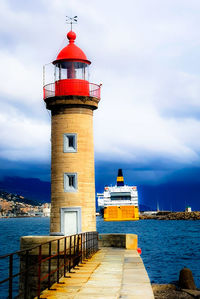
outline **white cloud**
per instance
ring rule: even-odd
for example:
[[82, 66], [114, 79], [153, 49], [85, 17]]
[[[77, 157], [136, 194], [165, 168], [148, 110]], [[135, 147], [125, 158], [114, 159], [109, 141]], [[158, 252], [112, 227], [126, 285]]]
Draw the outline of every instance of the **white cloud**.
[[[41, 73], [32, 65], [30, 70], [28, 65], [17, 57], [11, 53], [7, 53], [0, 50], [0, 58], [2, 70], [4, 70], [0, 74], [0, 92], [8, 97], [12, 98], [12, 101], [15, 100], [26, 103], [28, 100], [29, 105], [33, 104], [40, 95], [42, 88], [41, 82], [42, 78]], [[40, 77], [40, 81], [38, 80]]]
[[0, 128], [6, 128], [6, 130], [0, 130], [0, 138], [1, 142], [0, 149], [0, 157], [15, 161], [34, 161], [32, 160], [43, 161], [49, 159], [50, 138], [48, 138], [50, 134], [48, 125], [42, 121], [38, 122], [24, 116], [25, 115], [16, 114], [13, 110], [13, 113], [10, 112], [9, 116], [7, 115], [0, 114]]

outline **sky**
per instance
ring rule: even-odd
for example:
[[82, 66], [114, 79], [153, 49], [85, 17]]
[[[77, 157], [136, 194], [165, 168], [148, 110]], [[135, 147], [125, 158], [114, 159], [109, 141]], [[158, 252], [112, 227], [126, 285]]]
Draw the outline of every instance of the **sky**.
[[[114, 184], [116, 180], [117, 168], [124, 169], [125, 181], [129, 184], [143, 186], [160, 186], [164, 184], [191, 185], [199, 185], [200, 177], [200, 55], [200, 2], [196, 0], [126, 0], [122, 1], [60, 0], [0, 0], [0, 60], [1, 64], [0, 97], [1, 104], [0, 115], [0, 178], [7, 176], [35, 177], [46, 181], [50, 180], [50, 116], [45, 107], [42, 97], [42, 88], [43, 80], [42, 67], [55, 59], [59, 51], [67, 44], [66, 35], [70, 28], [66, 21], [66, 16], [78, 16], [78, 23], [73, 28], [77, 35], [76, 43], [92, 62], [90, 69], [90, 82], [98, 84], [102, 83], [102, 92], [98, 110], [94, 112], [95, 163], [97, 191], [102, 191], [105, 184]], [[198, 204], [199, 191], [197, 187], [193, 200]]]

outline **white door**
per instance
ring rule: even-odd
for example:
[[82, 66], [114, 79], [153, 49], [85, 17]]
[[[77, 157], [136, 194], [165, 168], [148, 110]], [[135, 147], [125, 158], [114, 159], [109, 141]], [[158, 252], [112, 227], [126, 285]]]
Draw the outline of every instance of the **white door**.
[[66, 235], [70, 235], [77, 234], [78, 232], [77, 214], [77, 212], [75, 211], [66, 211], [64, 214], [64, 234]]

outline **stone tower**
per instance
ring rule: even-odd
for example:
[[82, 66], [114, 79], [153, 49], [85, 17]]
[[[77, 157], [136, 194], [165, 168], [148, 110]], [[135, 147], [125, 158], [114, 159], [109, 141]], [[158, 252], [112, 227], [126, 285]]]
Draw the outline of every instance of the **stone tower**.
[[69, 44], [60, 51], [55, 61], [51, 62], [54, 67], [54, 79], [52, 83], [44, 85], [44, 100], [46, 104], [46, 108], [51, 111], [51, 150], [52, 154], [51, 163], [51, 224], [50, 229], [51, 235], [68, 235], [88, 231], [96, 231], [95, 200], [94, 156], [93, 133], [93, 111], [98, 108], [98, 104], [100, 100], [100, 86], [92, 83], [88, 82], [89, 66], [91, 63], [81, 49], [75, 45], [76, 34], [71, 30], [67, 35]]

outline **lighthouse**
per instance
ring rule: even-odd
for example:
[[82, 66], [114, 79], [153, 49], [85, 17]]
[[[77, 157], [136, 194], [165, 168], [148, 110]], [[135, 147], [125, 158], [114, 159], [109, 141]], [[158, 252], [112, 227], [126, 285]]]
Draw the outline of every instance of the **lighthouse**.
[[82, 232], [96, 230], [96, 221], [94, 161], [93, 126], [93, 111], [97, 109], [100, 98], [100, 85], [89, 82], [89, 67], [91, 63], [85, 54], [76, 44], [76, 34], [72, 30], [67, 33], [68, 44], [59, 52], [56, 59], [51, 64], [53, 67], [52, 74], [53, 80], [49, 83], [45, 82], [43, 88], [44, 100], [46, 104], [46, 108], [51, 111], [51, 218], [50, 231], [51, 235], [70, 235]]

